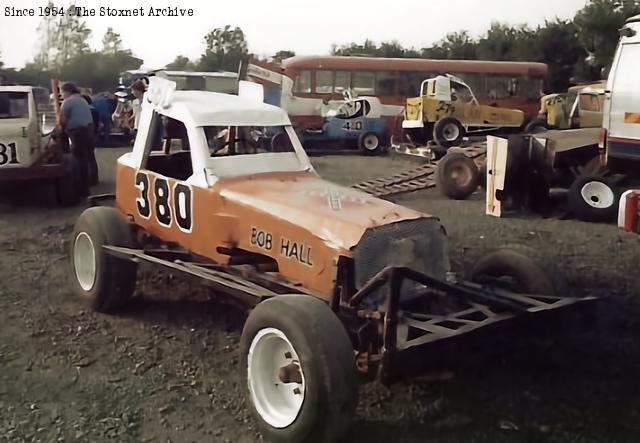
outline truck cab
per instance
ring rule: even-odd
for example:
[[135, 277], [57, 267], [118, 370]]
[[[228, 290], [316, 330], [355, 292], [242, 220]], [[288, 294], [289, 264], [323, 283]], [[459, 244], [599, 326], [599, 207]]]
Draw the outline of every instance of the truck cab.
[[37, 88], [29, 86], [0, 86], [0, 176], [5, 175], [5, 170], [30, 167], [41, 161], [44, 154], [48, 138], [55, 125], [55, 119], [52, 115], [52, 108], [48, 103], [49, 93], [43, 88]]
[[637, 175], [640, 167], [640, 78], [638, 72], [640, 68], [640, 15], [628, 19], [620, 32], [620, 39], [609, 76], [607, 87], [608, 97], [604, 104], [603, 127], [600, 144], [600, 148], [608, 168], [612, 171], [630, 173]]

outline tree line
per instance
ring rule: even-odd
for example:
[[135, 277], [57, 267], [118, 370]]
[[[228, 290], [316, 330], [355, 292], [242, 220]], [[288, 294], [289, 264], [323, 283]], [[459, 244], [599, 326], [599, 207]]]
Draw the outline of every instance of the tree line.
[[[396, 41], [376, 43], [368, 38], [363, 43], [335, 44], [331, 46], [331, 55], [343, 55], [385, 57], [543, 62], [549, 66], [549, 90], [564, 91], [570, 84], [605, 78], [614, 54], [618, 39], [618, 32], [627, 17], [640, 13], [640, 0], [591, 0], [570, 20], [555, 19], [535, 28], [524, 25], [509, 25], [496, 22], [481, 37], [473, 38], [465, 29], [450, 33], [429, 48], [406, 48]], [[74, 81], [95, 90], [113, 89], [117, 84], [119, 73], [126, 70], [138, 69], [144, 61], [134, 56], [130, 50], [123, 47], [120, 35], [111, 28], [104, 34], [101, 50], [91, 50], [88, 44], [91, 31], [80, 17], [71, 14], [55, 17], [44, 17], [38, 28], [39, 49], [34, 59], [19, 70], [4, 68], [0, 60], [0, 73], [10, 82], [48, 86], [51, 77]], [[241, 28], [228, 26], [212, 29], [204, 38], [204, 51], [198, 59], [192, 60], [181, 54], [165, 67], [170, 70], [235, 71], [250, 58], [246, 36]], [[280, 50], [269, 59], [276, 61], [295, 55], [292, 50]]]
[[549, 88], [554, 91], [562, 91], [572, 84], [606, 78], [613, 58], [619, 37], [618, 32], [628, 17], [640, 14], [640, 0], [590, 0], [587, 4], [577, 12], [572, 20], [555, 19], [535, 28], [524, 25], [513, 26], [494, 22], [488, 31], [478, 38], [473, 38], [465, 29], [451, 33], [430, 47], [418, 49], [402, 47], [397, 41], [383, 42], [378, 45], [370, 39], [361, 44], [355, 43], [332, 46], [332, 55], [363, 55], [381, 57], [399, 57], [462, 60], [524, 61], [546, 63], [549, 67]]

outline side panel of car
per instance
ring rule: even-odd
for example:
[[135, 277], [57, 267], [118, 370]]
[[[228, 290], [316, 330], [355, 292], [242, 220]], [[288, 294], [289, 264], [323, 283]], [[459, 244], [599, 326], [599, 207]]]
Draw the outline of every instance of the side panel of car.
[[435, 122], [445, 117], [452, 117], [456, 118], [465, 125], [472, 126], [496, 126], [517, 127], [522, 125], [524, 119], [524, 115], [523, 111], [505, 109], [483, 105], [478, 105], [470, 103], [465, 103], [447, 102], [430, 99], [424, 99], [423, 111], [425, 116], [425, 120], [429, 122]]
[[270, 257], [276, 262], [280, 273], [310, 289], [329, 298], [334, 286], [338, 256], [351, 254], [328, 245], [300, 225], [281, 219], [276, 219], [240, 202], [226, 200], [220, 196], [220, 183], [208, 188], [193, 185], [146, 170], [138, 170], [119, 164], [117, 168], [116, 200], [119, 210], [133, 219], [134, 223], [149, 233], [167, 242], [179, 244], [195, 253], [221, 264], [230, 263], [229, 250], [242, 250]]
[[22, 168], [30, 166], [37, 160], [40, 154], [41, 146], [38, 115], [32, 93], [30, 92], [16, 92], [11, 100], [16, 104], [11, 106], [18, 107], [22, 109], [14, 118], [6, 118], [0, 119], [0, 169], [5, 168]]

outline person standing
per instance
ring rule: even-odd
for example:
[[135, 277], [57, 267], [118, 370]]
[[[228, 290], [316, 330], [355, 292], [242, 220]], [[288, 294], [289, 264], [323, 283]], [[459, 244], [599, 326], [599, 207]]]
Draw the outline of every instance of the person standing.
[[91, 91], [87, 88], [83, 88], [81, 92], [82, 97], [86, 100], [89, 105], [91, 111], [93, 123], [94, 136], [94, 140], [93, 147], [89, 152], [89, 181], [91, 186], [95, 186], [99, 183], [98, 168], [96, 159], [95, 154], [95, 139], [99, 125], [99, 117], [98, 113], [93, 104], [93, 101], [91, 97]]
[[90, 179], [89, 170], [89, 161], [90, 153], [93, 149], [94, 145], [93, 121], [90, 108], [87, 102], [82, 98], [77, 87], [72, 83], [65, 83], [61, 89], [61, 93], [64, 100], [61, 107], [61, 121], [63, 129], [70, 139], [72, 155], [76, 158], [79, 169], [79, 192], [81, 196], [87, 196], [89, 193]]
[[99, 119], [98, 136], [98, 140], [99, 146], [105, 147], [109, 147], [109, 136], [111, 131], [112, 115], [116, 107], [116, 102], [113, 95], [110, 91], [107, 91], [95, 97], [93, 104], [98, 114]]
[[146, 88], [145, 84], [140, 79], [133, 84], [131, 88], [134, 98], [131, 103], [131, 107], [133, 111], [133, 125], [134, 133], [137, 134], [138, 127], [142, 108], [142, 102], [143, 98]]

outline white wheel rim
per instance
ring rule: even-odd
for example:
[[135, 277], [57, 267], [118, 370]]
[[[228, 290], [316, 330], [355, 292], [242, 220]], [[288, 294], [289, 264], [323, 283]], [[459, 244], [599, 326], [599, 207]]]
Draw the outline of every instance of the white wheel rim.
[[443, 129], [443, 137], [448, 141], [453, 141], [455, 140], [459, 137], [460, 133], [458, 126], [452, 123], [447, 123]]
[[94, 287], [96, 276], [96, 256], [93, 243], [89, 235], [85, 232], [81, 232], [76, 236], [73, 249], [74, 265], [75, 274], [80, 287], [85, 291], [89, 291]]
[[585, 184], [581, 189], [581, 195], [584, 201], [591, 207], [599, 209], [605, 209], [611, 207], [614, 203], [615, 197], [611, 188], [604, 183], [597, 181], [593, 181]]
[[374, 134], [370, 134], [364, 138], [364, 147], [369, 150], [375, 150], [378, 146], [379, 142], [378, 137]]
[[472, 175], [469, 170], [465, 165], [459, 164], [457, 165], [453, 165], [450, 170], [449, 174], [451, 179], [459, 186], [465, 186], [471, 182]]
[[[251, 344], [247, 358], [248, 386], [252, 402], [261, 418], [273, 428], [284, 428], [292, 424], [298, 416], [303, 405], [305, 396], [305, 379], [298, 355], [291, 343], [282, 331], [274, 328], [266, 328], [258, 331]], [[301, 379], [300, 383], [294, 382], [284, 383], [281, 377], [281, 372], [284, 367], [297, 367], [298, 373]]]

